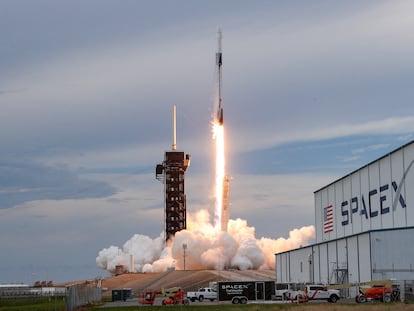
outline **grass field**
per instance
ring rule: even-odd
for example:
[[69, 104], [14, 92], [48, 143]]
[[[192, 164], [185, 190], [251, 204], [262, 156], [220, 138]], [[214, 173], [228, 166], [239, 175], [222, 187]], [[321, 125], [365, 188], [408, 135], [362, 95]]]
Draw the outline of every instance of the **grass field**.
[[16, 300], [0, 300], [0, 311], [42, 311], [65, 311], [65, 301], [61, 298], [53, 298], [49, 299], [45, 298], [46, 299], [38, 299]]
[[[357, 311], [405, 311], [414, 310], [414, 304], [393, 303], [389, 304], [372, 303], [363, 305], [358, 304], [330, 304], [324, 303], [318, 304], [313, 303], [309, 304], [263, 304], [257, 305], [253, 304], [241, 305], [214, 305], [202, 306], [198, 305], [192, 306], [154, 306], [150, 307], [146, 306], [122, 307], [110, 308], [94, 308], [91, 310], [112, 311], [142, 310], [149, 311], [166, 311], [166, 309], [170, 311], [274, 311], [282, 310], [289, 311], [329, 311], [344, 311], [348, 310]], [[83, 309], [87, 311], [91, 309]]]
[[[379, 303], [357, 304], [347, 304], [309, 303], [307, 304], [258, 304], [236, 305], [206, 305], [170, 306], [134, 306], [112, 307], [108, 308], [100, 306], [91, 306], [78, 309], [78, 311], [89, 311], [93, 310], [110, 311], [130, 311], [134, 310], [141, 311], [230, 311], [276, 311], [280, 310], [289, 311], [344, 311], [348, 310], [355, 311], [405, 311], [414, 310], [414, 304], [394, 303], [387, 304]], [[63, 300], [52, 300], [22, 301], [0, 301], [0, 311], [65, 311], [65, 304]]]

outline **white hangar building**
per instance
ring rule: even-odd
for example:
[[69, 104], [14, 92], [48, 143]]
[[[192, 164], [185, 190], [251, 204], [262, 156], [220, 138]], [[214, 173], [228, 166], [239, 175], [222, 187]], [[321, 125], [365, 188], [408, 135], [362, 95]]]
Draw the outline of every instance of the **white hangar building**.
[[414, 280], [414, 167], [414, 140], [407, 144], [314, 192], [316, 244], [276, 254], [276, 283], [303, 283], [346, 284], [388, 279], [407, 280]]

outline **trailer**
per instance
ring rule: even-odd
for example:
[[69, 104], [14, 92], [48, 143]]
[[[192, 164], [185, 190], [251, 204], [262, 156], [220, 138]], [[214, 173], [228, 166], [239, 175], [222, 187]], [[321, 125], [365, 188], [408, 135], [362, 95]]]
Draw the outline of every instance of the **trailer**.
[[270, 300], [274, 297], [275, 293], [275, 281], [223, 281], [217, 283], [218, 291], [218, 301], [230, 301], [234, 304], [245, 304], [249, 301], [254, 301], [258, 302]]

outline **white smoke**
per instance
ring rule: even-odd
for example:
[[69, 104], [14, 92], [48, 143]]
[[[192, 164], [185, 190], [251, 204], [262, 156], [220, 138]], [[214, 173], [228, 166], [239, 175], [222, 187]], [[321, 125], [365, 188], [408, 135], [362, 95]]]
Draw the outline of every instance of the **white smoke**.
[[214, 269], [218, 270], [230, 268], [243, 270], [250, 269], [275, 269], [275, 253], [292, 249], [308, 244], [315, 235], [314, 226], [307, 226], [290, 231], [288, 238], [271, 239], [263, 237], [258, 240], [255, 236], [255, 228], [248, 226], [247, 221], [239, 219], [228, 221], [228, 232], [224, 232], [214, 227], [210, 222], [208, 211], [203, 210], [193, 215], [188, 215], [188, 229], [177, 232], [173, 240], [165, 246], [163, 234], [153, 240], [145, 235], [136, 234], [124, 244], [122, 249], [115, 246], [111, 246], [100, 251], [96, 259], [97, 265], [111, 273], [115, 272], [116, 266], [122, 265], [130, 271], [129, 263], [132, 254], [134, 261], [133, 271], [140, 272], [162, 272], [170, 268], [181, 269]]

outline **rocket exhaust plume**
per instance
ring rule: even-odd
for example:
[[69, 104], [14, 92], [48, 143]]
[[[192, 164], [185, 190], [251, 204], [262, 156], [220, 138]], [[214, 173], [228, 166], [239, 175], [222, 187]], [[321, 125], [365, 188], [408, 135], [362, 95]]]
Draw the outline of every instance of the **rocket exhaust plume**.
[[224, 126], [214, 122], [213, 127], [213, 138], [215, 142], [215, 161], [216, 159], [215, 168], [215, 227], [219, 229], [221, 225], [223, 206], [223, 191], [225, 175], [225, 167], [224, 144]]
[[178, 270], [184, 270], [183, 243], [187, 245], [185, 262], [186, 270], [205, 269], [213, 269], [217, 270], [230, 269], [246, 270], [250, 269], [261, 270], [270, 270], [275, 268], [275, 253], [285, 251], [309, 244], [310, 240], [314, 238], [315, 231], [313, 226], [306, 226], [299, 229], [290, 230], [288, 239], [281, 237], [276, 239], [255, 237], [255, 228], [248, 226], [247, 221], [241, 219], [229, 220], [228, 227], [228, 232], [217, 230], [211, 224], [207, 210], [202, 210], [194, 215], [189, 215], [188, 229], [177, 232], [174, 237], [166, 246], [163, 233], [158, 237], [154, 239], [144, 235], [138, 234], [133, 235], [122, 247], [112, 246], [102, 249], [96, 258], [96, 262], [99, 267], [115, 275], [116, 266], [122, 265], [126, 268], [130, 267], [131, 255], [133, 255], [134, 265], [134, 272], [164, 272], [171, 268]]
[[[218, 48], [216, 56], [217, 81], [215, 107], [213, 119], [213, 136], [215, 143], [216, 171], [215, 184], [215, 205], [214, 226], [211, 221], [208, 207], [193, 214], [187, 214], [187, 228], [179, 231], [166, 243], [162, 232], [155, 240], [140, 234], [133, 235], [121, 248], [115, 246], [111, 246], [100, 251], [96, 259], [97, 266], [115, 274], [116, 266], [121, 265], [125, 267], [131, 266], [131, 259], [135, 262], [130, 272], [159, 272], [166, 271], [171, 268], [184, 269], [183, 245], [186, 244], [185, 270], [198, 269], [238, 269], [242, 270], [251, 269], [275, 269], [275, 253], [297, 248], [302, 245], [307, 245], [315, 235], [315, 230], [313, 226], [307, 226], [290, 231], [288, 238], [280, 238], [274, 239], [262, 237], [258, 240], [255, 236], [255, 228], [248, 226], [247, 221], [241, 219], [229, 220], [228, 207], [229, 179], [225, 172], [225, 149], [222, 98], [221, 99], [221, 70], [222, 62], [221, 39], [221, 31], [218, 30]], [[176, 145], [173, 141], [173, 150]]]

